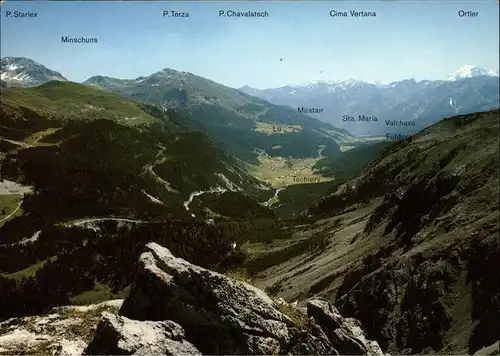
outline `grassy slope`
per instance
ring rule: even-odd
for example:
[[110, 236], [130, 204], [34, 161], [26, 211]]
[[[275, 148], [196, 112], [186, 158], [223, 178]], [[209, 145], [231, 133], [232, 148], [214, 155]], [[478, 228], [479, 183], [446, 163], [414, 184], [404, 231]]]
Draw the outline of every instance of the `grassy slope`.
[[84, 85], [71, 82], [53, 81], [35, 88], [13, 88], [2, 90], [2, 109], [8, 111], [23, 108], [46, 118], [65, 119], [112, 119], [121, 123], [134, 125], [156, 121], [154, 117], [147, 114], [140, 108], [139, 104], [114, 94], [92, 88]]
[[[21, 215], [21, 209], [16, 210], [22, 199], [22, 195], [18, 194], [8, 194], [4, 195], [0, 195], [0, 229], [6, 221], [15, 217], [16, 216]], [[10, 215], [11, 217], [7, 219]], [[13, 212], [16, 211], [16, 213]]]
[[278, 197], [279, 201], [271, 207], [276, 213], [279, 216], [284, 219], [288, 219], [297, 217], [315, 201], [329, 192], [345, 181], [340, 179], [338, 180], [318, 183], [304, 184], [298, 184], [290, 185], [280, 192]]
[[334, 156], [324, 158], [317, 162], [316, 163], [313, 168], [319, 170], [323, 176], [333, 176], [337, 178], [347, 179], [353, 177], [363, 168], [378, 157], [383, 152], [382, 151], [394, 143], [389, 141], [384, 141], [371, 144], [364, 144]]

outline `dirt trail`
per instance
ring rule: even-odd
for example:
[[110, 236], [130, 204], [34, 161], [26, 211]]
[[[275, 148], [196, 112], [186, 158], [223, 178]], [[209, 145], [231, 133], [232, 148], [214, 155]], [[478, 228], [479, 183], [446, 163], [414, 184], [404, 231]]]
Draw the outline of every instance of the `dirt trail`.
[[82, 220], [74, 221], [76, 222], [66, 223], [73, 226], [79, 226], [87, 224], [92, 222], [113, 221], [118, 221], [136, 223], [142, 223], [146, 222], [142, 220], [124, 218], [104, 217], [100, 217], [102, 218], [91, 218]]
[[278, 188], [275, 192], [275, 194], [265, 202], [261, 204], [264, 206], [266, 206], [268, 207], [273, 204], [272, 201], [275, 200], [276, 200], [277, 202], [278, 198], [279, 193], [285, 188]]
[[[25, 186], [20, 184], [13, 181], [8, 180], [0, 180], [0, 195], [19, 195], [24, 196], [24, 194], [29, 193], [33, 191], [33, 187], [29, 186]], [[20, 208], [22, 204], [22, 198], [21, 200], [13, 212], [7, 216], [1, 219], [0, 222], [1, 223], [9, 219], [17, 213]]]
[[191, 193], [188, 200], [184, 202], [184, 206], [186, 210], [186, 211], [190, 211], [189, 206], [195, 197], [207, 193], [224, 193], [228, 190], [227, 189], [216, 187], [218, 188], [211, 188], [210, 190], [202, 191], [198, 191]]

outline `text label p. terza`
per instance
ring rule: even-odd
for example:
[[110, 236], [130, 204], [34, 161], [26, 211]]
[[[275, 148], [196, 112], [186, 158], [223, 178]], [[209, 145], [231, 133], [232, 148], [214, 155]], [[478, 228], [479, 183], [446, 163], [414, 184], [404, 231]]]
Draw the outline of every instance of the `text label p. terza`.
[[164, 10], [163, 13], [163, 17], [182, 18], [188, 18], [190, 17], [188, 12], [180, 12], [173, 10], [167, 11], [169, 10]]

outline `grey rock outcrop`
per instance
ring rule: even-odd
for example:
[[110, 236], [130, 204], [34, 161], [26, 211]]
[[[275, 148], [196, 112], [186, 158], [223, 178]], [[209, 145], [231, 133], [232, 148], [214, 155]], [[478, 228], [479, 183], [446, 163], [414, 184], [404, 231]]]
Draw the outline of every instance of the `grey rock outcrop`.
[[336, 309], [327, 302], [320, 300], [309, 301], [307, 313], [293, 305], [282, 301], [276, 302], [258, 288], [243, 282], [236, 281], [224, 275], [199, 267], [172, 255], [169, 250], [155, 243], [149, 243], [140, 258], [138, 270], [130, 294], [121, 307], [118, 317], [105, 313], [96, 331], [94, 339], [86, 350], [88, 354], [153, 353], [180, 354], [261, 354], [350, 354], [383, 355], [377, 343], [366, 340], [361, 329], [354, 320], [342, 318]]
[[364, 354], [376, 356], [383, 356], [384, 354], [377, 342], [366, 339], [358, 320], [351, 318], [343, 318], [340, 314], [335, 306], [331, 305], [328, 301], [319, 299], [308, 300], [307, 307], [307, 312], [322, 329], [326, 332], [329, 339], [341, 355], [359, 355]]
[[140, 321], [132, 320], [122, 316], [118, 316], [107, 312], [103, 312], [101, 320], [97, 327], [95, 336], [92, 342], [86, 350], [87, 355], [95, 352], [101, 354], [124, 354], [143, 355], [152, 354], [175, 355], [201, 355], [194, 345], [185, 340], [185, 336], [184, 331], [181, 326], [171, 321]]

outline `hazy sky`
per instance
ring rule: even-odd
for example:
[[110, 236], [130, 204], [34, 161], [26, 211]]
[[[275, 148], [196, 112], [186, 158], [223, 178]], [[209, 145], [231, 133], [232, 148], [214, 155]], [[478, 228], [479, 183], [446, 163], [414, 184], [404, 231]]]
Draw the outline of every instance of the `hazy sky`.
[[[424, 79], [443, 79], [463, 65], [474, 65], [492, 70], [498, 70], [499, 54], [499, 6], [496, 0], [474, 0], [463, 2], [449, 0], [437, 1], [371, 1], [249, 2], [29, 2], [8, 1], [1, 4], [1, 56], [25, 56], [61, 73], [70, 80], [80, 82], [96, 74], [122, 78], [134, 78], [148, 75], [165, 68], [188, 71], [232, 87], [247, 85], [258, 88], [264, 88], [322, 80], [336, 80], [348, 78], [386, 83], [407, 78]], [[239, 18], [219, 17], [219, 10], [252, 11], [268, 11], [268, 18]], [[376, 11], [376, 17], [330, 17], [329, 10], [346, 11]], [[73, 44], [61, 42], [61, 36], [98, 38], [98, 44]], [[6, 11], [36, 11], [36, 19], [6, 17]], [[163, 18], [163, 10], [173, 10], [189, 13], [189, 18]], [[457, 12], [461, 10], [478, 12], [478, 17], [460, 17]]]

